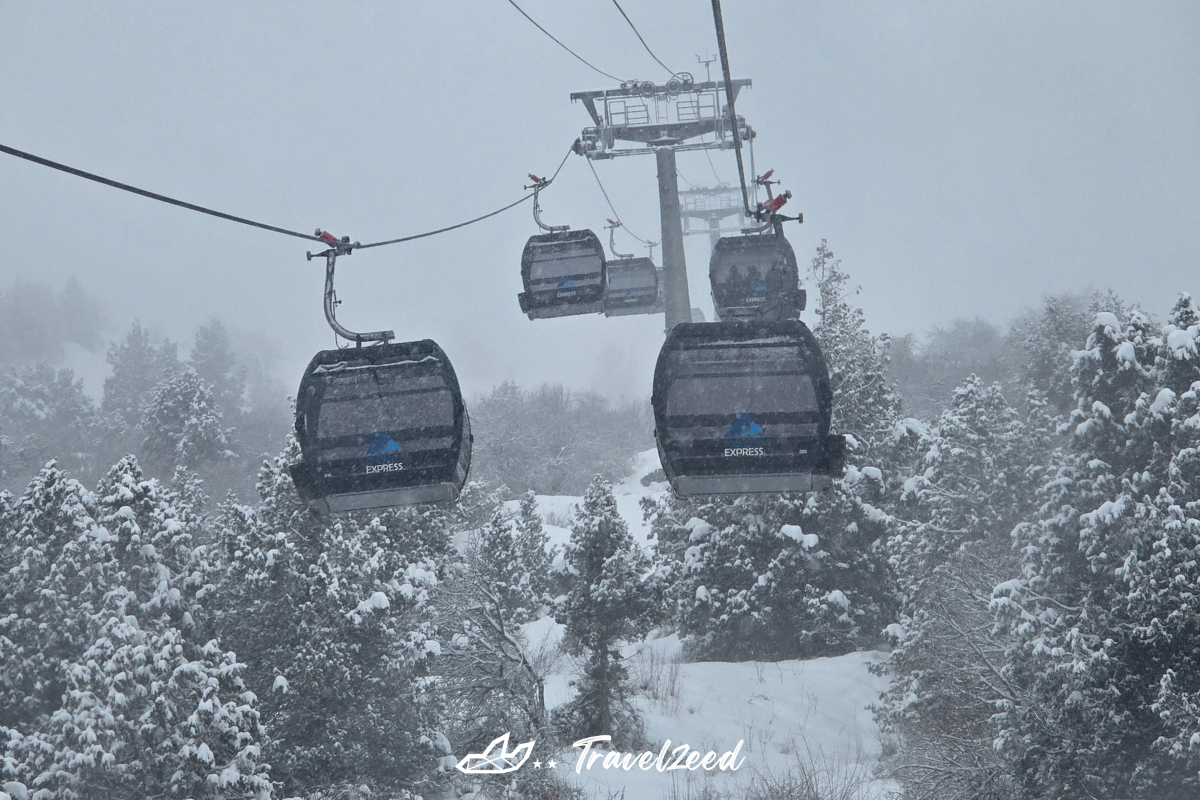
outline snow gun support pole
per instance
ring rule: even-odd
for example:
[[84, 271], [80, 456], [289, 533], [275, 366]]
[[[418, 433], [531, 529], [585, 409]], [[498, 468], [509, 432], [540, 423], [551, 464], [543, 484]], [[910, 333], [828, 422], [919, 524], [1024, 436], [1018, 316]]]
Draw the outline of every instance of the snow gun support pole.
[[339, 239], [326, 231], [317, 228], [315, 235], [331, 245], [328, 250], [318, 253], [306, 252], [306, 260], [310, 261], [315, 257], [326, 257], [326, 275], [324, 291], [324, 309], [326, 320], [337, 336], [356, 343], [359, 348], [365, 342], [387, 342], [395, 337], [394, 331], [381, 331], [361, 333], [351, 331], [336, 321], [335, 308], [341, 302], [337, 300], [334, 288], [334, 279], [336, 259], [339, 255], [350, 255], [358, 242], [351, 244], [348, 236]]

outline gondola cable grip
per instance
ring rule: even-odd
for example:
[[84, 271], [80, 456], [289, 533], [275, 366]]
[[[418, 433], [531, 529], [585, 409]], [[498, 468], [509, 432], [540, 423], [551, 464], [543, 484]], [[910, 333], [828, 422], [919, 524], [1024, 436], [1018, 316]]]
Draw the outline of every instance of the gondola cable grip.
[[396, 337], [391, 330], [360, 333], [349, 330], [337, 321], [335, 311], [340, 302], [336, 297], [334, 282], [336, 260], [339, 255], [350, 255], [355, 247], [359, 246], [358, 242], [351, 243], [348, 235], [339, 238], [328, 232], [317, 228], [314, 235], [331, 246], [328, 249], [318, 253], [306, 252], [306, 260], [311, 261], [314, 257], [324, 257], [326, 261], [326, 275], [324, 291], [324, 310], [326, 319], [336, 336], [355, 342], [356, 347], [361, 347], [364, 342], [386, 343]]
[[522, 187], [526, 190], [532, 189], [534, 193], [533, 196], [533, 215], [535, 222], [541, 230], [551, 233], [563, 232], [569, 230], [569, 226], [565, 225], [561, 226], [550, 226], [543, 223], [540, 217], [541, 208], [539, 202], [539, 192], [550, 185], [552, 178], [548, 179], [542, 178], [530, 172], [529, 177], [532, 181], [532, 185]]

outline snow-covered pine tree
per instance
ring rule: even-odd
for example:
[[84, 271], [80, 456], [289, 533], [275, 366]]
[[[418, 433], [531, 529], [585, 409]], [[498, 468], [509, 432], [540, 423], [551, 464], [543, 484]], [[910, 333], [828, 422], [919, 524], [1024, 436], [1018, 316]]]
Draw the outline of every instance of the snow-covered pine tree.
[[544, 699], [543, 665], [526, 640], [520, 625], [543, 615], [552, 605], [551, 570], [553, 559], [532, 492], [523, 497], [516, 515], [497, 504], [489, 521], [472, 532], [465, 557], [451, 568], [434, 596], [434, 615], [443, 646], [441, 657], [435, 661], [447, 722], [446, 734], [456, 752], [480, 752], [496, 737], [508, 731], [516, 741], [545, 740], [549, 728]]
[[238, 365], [236, 355], [231, 348], [228, 333], [223, 323], [218, 319], [213, 319], [206, 325], [201, 326], [196, 333], [193, 347], [188, 363], [206, 384], [211, 387], [214, 403], [226, 420], [235, 421], [242, 415], [246, 398], [246, 370]]
[[267, 768], [259, 760], [261, 733], [253, 695], [246, 692], [238, 675], [245, 667], [211, 641], [197, 651], [174, 626], [143, 628], [131, 610], [137, 599], [117, 588], [109, 592], [97, 620], [101, 620], [93, 643], [66, 671], [66, 686], [60, 707], [28, 734], [10, 738], [8, 752], [16, 774], [46, 796], [99, 800], [157, 797], [177, 799], [264, 800], [271, 796]]
[[1043, 468], [1053, 443], [1053, 424], [1038, 393], [1030, 392], [1025, 420], [1006, 402], [997, 383], [987, 388], [974, 375], [955, 391], [952, 404], [923, 439], [923, 452], [906, 484], [887, 548], [905, 600], [898, 622], [888, 628], [897, 645], [890, 658], [876, 669], [893, 680], [875, 711], [887, 744], [886, 765], [909, 797], [936, 800], [966, 797], [1009, 798], [1007, 765], [993, 747], [995, 705], [1020, 693], [1004, 677], [1005, 650], [1011, 640], [993, 633], [992, 587], [1019, 574], [1019, 566], [1009, 538], [1012, 527], [1036, 509], [1035, 490], [1044, 480]]
[[114, 424], [127, 429], [136, 429], [141, 423], [146, 403], [153, 388], [181, 369], [176, 345], [165, 338], [161, 345], [154, 345], [140, 323], [134, 322], [122, 343], [110, 343], [106, 358], [113, 371], [104, 383], [101, 412], [113, 419]]
[[965, 543], [995, 536], [1005, 537], [1034, 507], [1033, 496], [1043, 481], [1042, 469], [1052, 446], [1052, 421], [1044, 412], [1044, 404], [1035, 392], [1028, 399], [1030, 419], [1024, 420], [1006, 400], [998, 383], [986, 387], [974, 374], [955, 390], [950, 407], [945, 410], [922, 442], [922, 454], [904, 485], [892, 535], [888, 541], [889, 558], [903, 592], [910, 598], [919, 593], [922, 582]]
[[18, 567], [4, 573], [2, 636], [14, 659], [5, 658], [4, 705], [10, 714], [5, 771], [19, 783], [53, 797], [108, 798], [264, 797], [269, 795], [268, 768], [259, 759], [261, 735], [253, 696], [244, 692], [236, 659], [197, 635], [195, 596], [202, 585], [192, 538], [198, 518], [176, 494], [143, 477], [134, 458], [121, 460], [91, 494], [50, 466], [38, 476], [10, 514], [17, 520], [12, 542], [20, 554]]
[[1182, 297], [1161, 330], [1136, 308], [1123, 318], [1115, 312], [1099, 312], [1085, 349], [1076, 353], [1073, 374], [1077, 405], [1071, 419], [1072, 444], [1041, 492], [1042, 505], [1035, 521], [1018, 526], [1014, 534], [1022, 557], [1022, 575], [996, 587], [994, 606], [1016, 644], [1010, 649], [1006, 671], [1033, 699], [1001, 705], [997, 745], [1011, 761], [1017, 781], [1026, 795], [1053, 798], [1193, 796], [1200, 790], [1194, 699], [1200, 692], [1200, 661], [1195, 620], [1200, 618], [1200, 493], [1195, 456], [1200, 424], [1195, 397], [1200, 393], [1200, 331], [1190, 299]]
[[1071, 352], [1085, 342], [1090, 332], [1094, 312], [1089, 312], [1087, 296], [1060, 294], [1045, 297], [1041, 309], [1029, 309], [1014, 321], [1007, 337], [1014, 376], [1022, 385], [1034, 388], [1048, 400], [1054, 413], [1066, 415], [1075, 407], [1074, 390], [1071, 383]]
[[543, 525], [543, 519], [538, 510], [536, 497], [532, 490], [522, 496], [514, 523], [514, 539], [519, 561], [523, 569], [529, 576], [529, 586], [533, 596], [543, 598], [545, 602], [552, 602], [557, 585], [554, 564], [563, 549], [558, 546], [552, 547]]
[[84, 392], [82, 382], [67, 368], [55, 369], [44, 362], [0, 371], [0, 430], [5, 432], [10, 451], [6, 458], [10, 474], [3, 477], [3, 483], [11, 488], [23, 487], [37, 469], [54, 458], [62, 467], [78, 474], [92, 467], [96, 456], [98, 416], [94, 403]]
[[868, 331], [862, 309], [848, 301], [860, 290], [849, 286], [850, 277], [823, 239], [809, 267], [809, 277], [817, 289], [815, 319], [811, 329], [821, 345], [829, 370], [831, 387], [835, 398], [832, 428], [835, 432], [849, 434], [861, 448], [870, 449], [888, 442], [900, 417], [900, 402], [898, 393], [886, 374], [889, 340], [886, 335], [875, 336]]
[[191, 468], [220, 460], [235, 458], [232, 430], [224, 428], [222, 415], [214, 402], [212, 390], [194, 370], [189, 367], [179, 370], [154, 388], [150, 395], [142, 427], [146, 434], [143, 447], [147, 460], [169, 473], [179, 466]]
[[900, 418], [900, 398], [886, 374], [887, 341], [868, 332], [861, 309], [849, 304], [848, 276], [823, 241], [809, 269], [819, 301], [814, 330], [828, 361], [834, 396], [833, 432], [848, 434], [847, 474], [828, 491], [806, 495], [750, 495], [738, 497], [681, 498], [671, 495], [644, 507], [657, 539], [657, 555], [669, 578], [668, 603], [692, 657], [725, 659], [788, 658], [840, 653], [879, 642], [883, 628], [893, 619], [898, 600], [882, 546], [891, 519], [886, 511], [887, 493], [900, 478], [899, 466], [907, 460], [923, 426]]
[[644, 636], [656, 621], [659, 602], [650, 560], [634, 540], [618, 511], [610, 482], [598, 476], [590, 484], [575, 517], [565, 557], [576, 578], [561, 610], [565, 620], [564, 643], [569, 652], [586, 657], [585, 672], [577, 682], [578, 696], [555, 712], [555, 724], [566, 739], [600, 735], [612, 735], [614, 748], [631, 747], [641, 739], [641, 723], [629, 701], [628, 673], [621, 660], [619, 646]]
[[106, 575], [108, 534], [92, 518], [95, 497], [76, 481], [66, 477], [52, 462], [35, 476], [24, 493], [14, 500], [5, 493], [6, 508], [0, 535], [0, 644], [5, 658], [0, 659], [0, 727], [23, 730], [55, 711], [65, 689], [65, 664], [69, 664], [90, 645], [95, 588], [110, 585]]
[[536, 619], [544, 614], [553, 598], [549, 595], [551, 555], [545, 550], [548, 541], [541, 529], [540, 518], [531, 519], [523, 514], [519, 522], [505, 508], [499, 508], [488, 522], [472, 535], [466, 556], [468, 570], [478, 579], [486, 583], [497, 599], [500, 613], [509, 621], [519, 625]]
[[269, 739], [264, 752], [284, 797], [364, 784], [397, 794], [431, 772], [444, 752], [432, 743], [441, 740], [434, 729], [435, 712], [428, 682], [428, 661], [441, 650], [423, 610], [450, 553], [445, 511], [435, 508], [409, 509], [322, 519], [309, 512], [297, 496], [285, 466], [299, 454], [293, 437], [285, 453], [264, 464], [259, 476], [260, 504], [255, 508], [228, 503], [222, 508], [216, 566], [204, 598], [222, 643], [249, 666], [243, 680], [256, 696]]

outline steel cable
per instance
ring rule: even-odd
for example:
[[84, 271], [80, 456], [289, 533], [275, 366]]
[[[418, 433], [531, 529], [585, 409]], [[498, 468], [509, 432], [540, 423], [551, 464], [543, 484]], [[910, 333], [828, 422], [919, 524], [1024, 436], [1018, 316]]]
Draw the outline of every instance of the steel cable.
[[660, 60], [656, 54], [652, 51], [632, 21], [621, 6], [618, 0], [612, 0], [613, 3], [624, 18], [639, 40], [644, 48], [654, 60], [674, 77], [677, 73]]
[[[1, 152], [44, 166], [95, 182], [165, 203], [230, 221], [294, 237], [327, 244], [328, 240], [316, 235], [307, 234], [259, 222], [194, 204], [107, 178], [0, 144]], [[500, 214], [530, 199], [534, 193], [530, 193], [507, 205], [469, 220], [434, 230], [408, 236], [361, 245], [354, 245], [355, 249], [376, 247], [424, 238], [464, 227]], [[559, 174], [574, 148], [574, 143], [554, 173], [539, 190], [544, 190]]]
[[312, 241], [325, 242], [320, 237], [270, 225], [190, 203], [136, 187], [75, 168], [0, 144], [0, 151], [31, 162], [138, 195], [219, 218], [266, 230]]
[[514, 0], [507, 1], [540, 31], [582, 63], [598, 73], [613, 80], [620, 82], [628, 82], [596, 67], [551, 34], [518, 5]]

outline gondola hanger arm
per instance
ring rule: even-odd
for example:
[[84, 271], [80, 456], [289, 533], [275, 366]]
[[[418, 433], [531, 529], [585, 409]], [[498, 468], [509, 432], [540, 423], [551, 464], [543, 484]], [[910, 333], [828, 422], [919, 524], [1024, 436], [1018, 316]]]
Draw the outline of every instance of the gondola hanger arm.
[[609, 247], [613, 255], [621, 259], [626, 259], [633, 258], [635, 254], [625, 254], [620, 252], [616, 249], [615, 238], [615, 229], [622, 226], [622, 222], [610, 218], [606, 221], [610, 224], [605, 226], [609, 231]]
[[334, 288], [334, 279], [337, 256], [349, 256], [355, 247], [360, 246], [358, 242], [351, 243], [349, 237], [338, 238], [329, 232], [318, 228], [314, 234], [317, 238], [330, 244], [329, 249], [318, 253], [306, 252], [306, 260], [310, 261], [315, 257], [324, 257], [326, 261], [326, 275], [324, 291], [324, 309], [326, 320], [337, 336], [356, 343], [360, 348], [364, 342], [374, 342], [385, 343], [395, 338], [393, 330], [361, 333], [349, 330], [336, 320], [336, 307], [339, 303]]
[[551, 226], [542, 222], [540, 215], [541, 209], [539, 201], [539, 195], [540, 191], [549, 186], [553, 179], [542, 178], [530, 172], [528, 176], [532, 181], [532, 185], [522, 187], [527, 190], [533, 189], [533, 215], [535, 222], [541, 230], [551, 233], [556, 233], [569, 230], [569, 226], [565, 225], [561, 226]]

